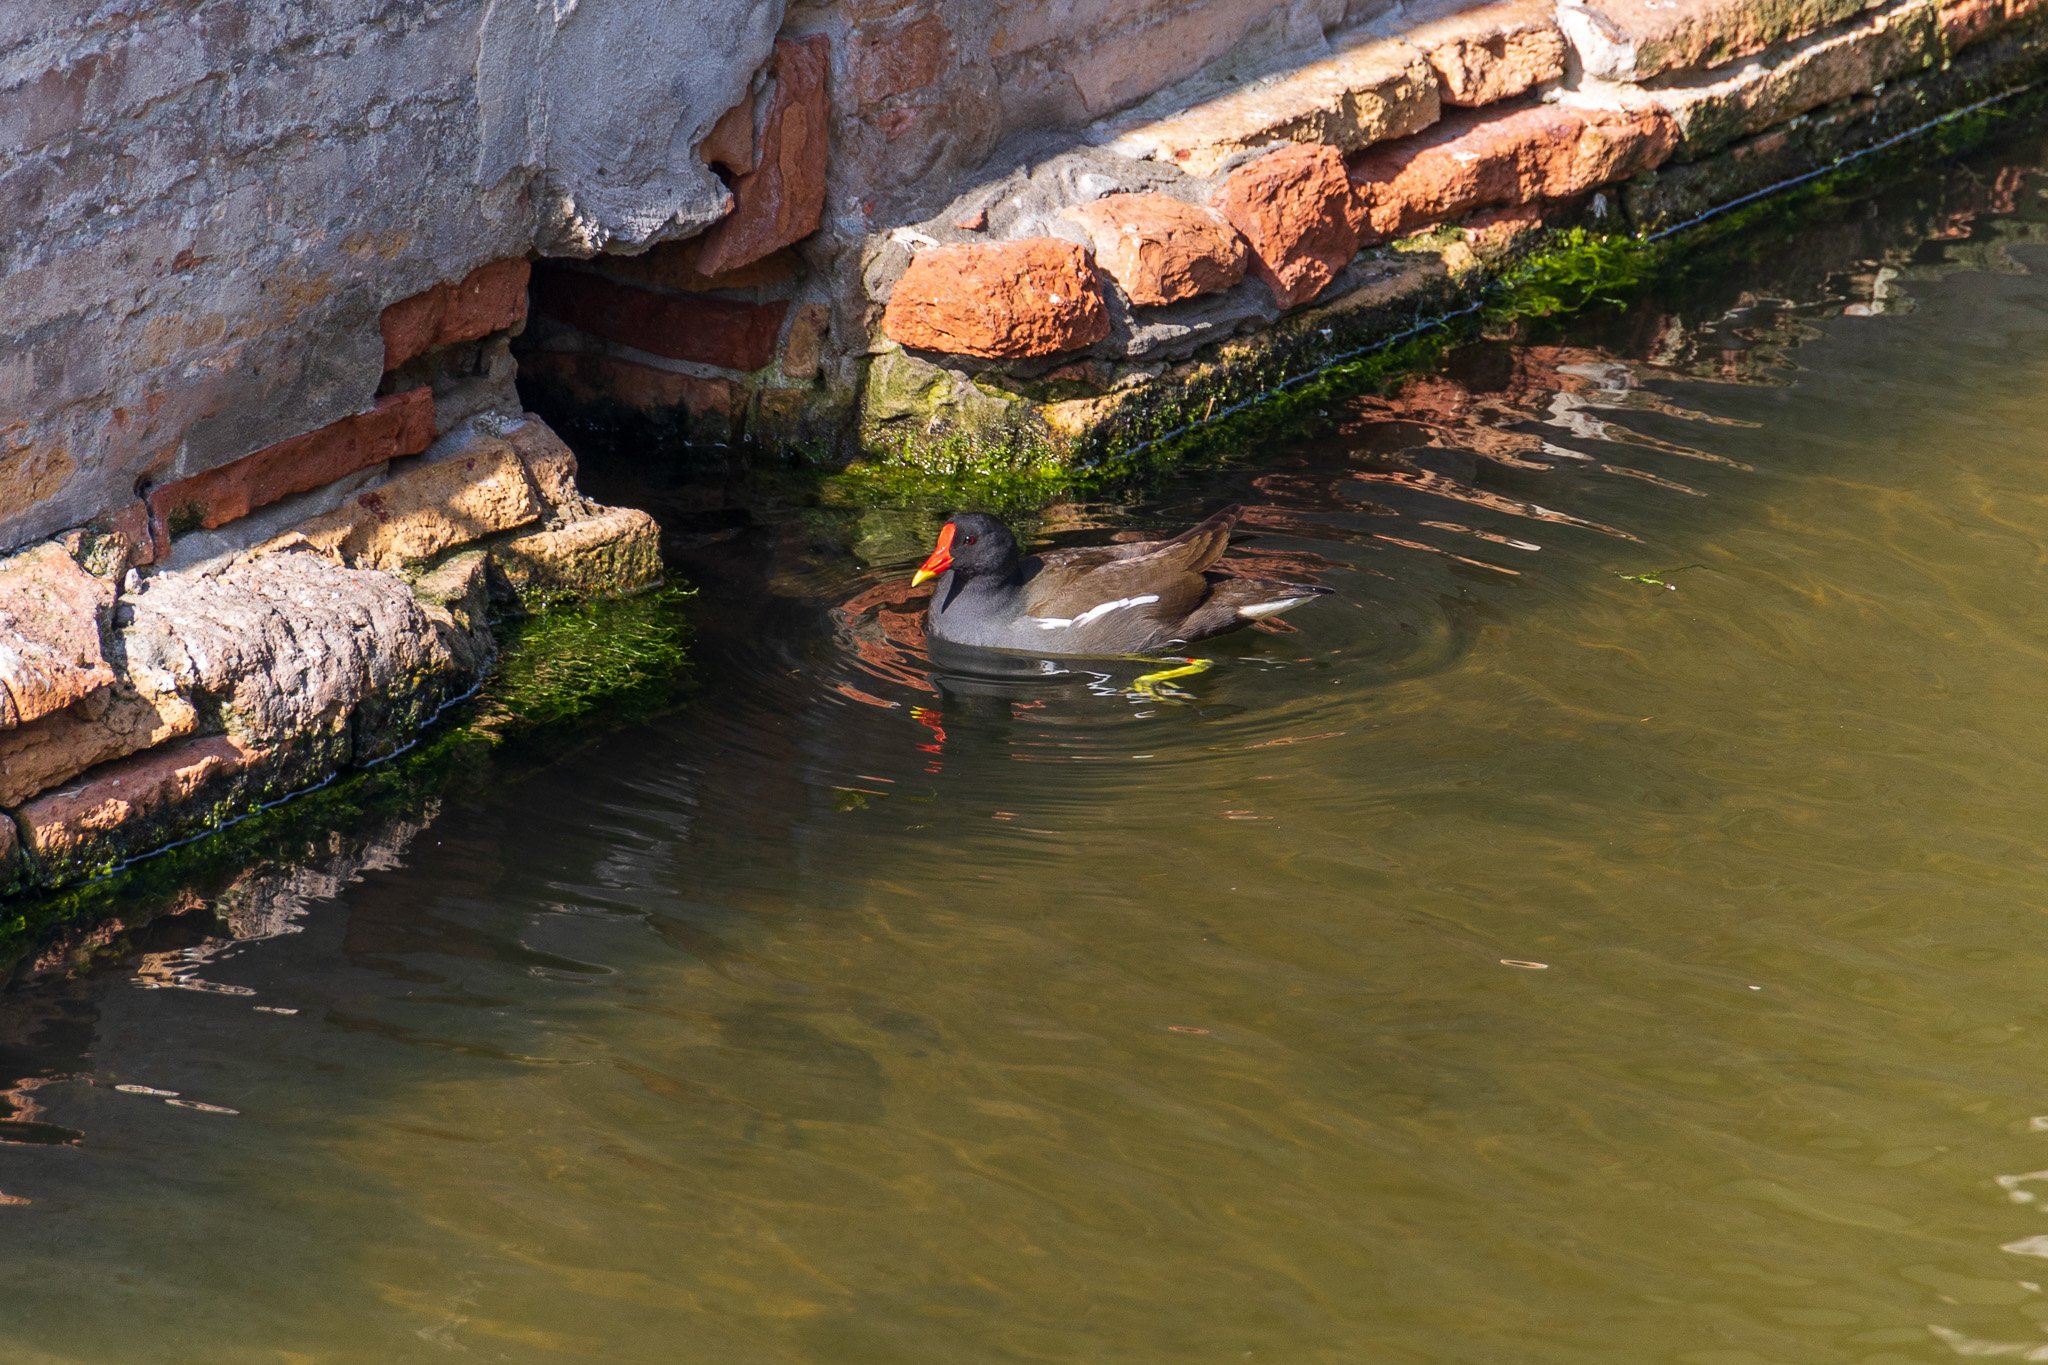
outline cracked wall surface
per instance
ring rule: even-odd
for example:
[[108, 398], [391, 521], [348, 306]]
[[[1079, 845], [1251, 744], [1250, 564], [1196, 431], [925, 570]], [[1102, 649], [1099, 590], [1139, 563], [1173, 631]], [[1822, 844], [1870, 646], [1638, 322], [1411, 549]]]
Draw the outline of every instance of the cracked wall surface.
[[691, 149], [746, 93], [783, 19], [778, 0], [344, 0], [211, 4], [198, 0], [39, 0], [0, 12], [0, 308], [0, 550], [106, 514], [133, 500], [138, 487], [189, 476], [368, 408], [386, 370], [378, 317], [386, 306], [506, 257], [627, 250], [698, 231], [728, 210], [730, 193]]

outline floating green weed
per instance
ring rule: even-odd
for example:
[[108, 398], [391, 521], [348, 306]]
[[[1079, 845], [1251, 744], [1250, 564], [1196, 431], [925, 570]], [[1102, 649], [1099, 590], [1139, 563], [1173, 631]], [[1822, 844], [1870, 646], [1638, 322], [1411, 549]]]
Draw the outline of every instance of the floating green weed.
[[1707, 565], [1695, 563], [1668, 568], [1633, 574], [1616, 573], [1616, 577], [1624, 581], [1646, 586], [1661, 587], [1676, 592], [1677, 585], [1668, 581], [1668, 576], [1695, 569], [1704, 569]]

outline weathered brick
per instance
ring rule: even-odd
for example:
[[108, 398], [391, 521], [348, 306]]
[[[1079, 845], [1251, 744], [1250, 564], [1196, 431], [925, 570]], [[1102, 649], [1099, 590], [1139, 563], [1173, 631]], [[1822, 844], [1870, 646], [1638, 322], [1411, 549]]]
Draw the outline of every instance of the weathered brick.
[[893, 290], [884, 312], [883, 331], [892, 340], [907, 347], [988, 358], [1016, 358], [1049, 355], [1093, 344], [1108, 334], [1109, 319], [1085, 248], [1053, 237], [1014, 241], [932, 247], [916, 254]]
[[784, 338], [781, 367], [782, 372], [787, 378], [807, 380], [815, 378], [819, 369], [830, 320], [830, 308], [821, 304], [807, 304], [799, 307], [792, 318]]
[[1647, 88], [1596, 86], [1568, 97], [1564, 102], [1582, 108], [1652, 106], [1670, 118], [1679, 132], [1681, 159], [1704, 156], [1738, 139], [1783, 124], [1798, 115], [1872, 89], [1892, 79], [1935, 63], [1944, 54], [1935, 0], [1907, 0], [1829, 32], [1811, 37], [1759, 59]]
[[859, 105], [871, 105], [895, 96], [924, 90], [940, 83], [954, 60], [953, 36], [939, 15], [927, 13], [896, 20], [865, 24], [855, 28], [847, 60], [853, 97]]
[[1761, 51], [1777, 43], [1810, 34], [1854, 16], [1882, 0], [1686, 0], [1571, 0], [1558, 6], [1558, 20], [1587, 75], [1608, 80], [1641, 81], [1670, 72], [1714, 66]]
[[558, 512], [579, 507], [586, 501], [577, 485], [578, 461], [573, 451], [548, 424], [530, 415], [526, 420], [504, 433], [504, 438], [521, 460], [543, 502]]
[[756, 160], [754, 101], [751, 94], [721, 117], [708, 133], [698, 149], [699, 157], [708, 164], [721, 167], [731, 174], [743, 174], [754, 169]]
[[194, 733], [199, 726], [195, 709], [173, 691], [165, 690], [147, 694], [125, 680], [68, 708], [11, 731], [0, 732], [0, 808], [14, 806], [93, 767]]
[[1213, 205], [1250, 247], [1253, 271], [1267, 284], [1281, 308], [1290, 308], [1316, 297], [1357, 253], [1360, 240], [1344, 158], [1333, 146], [1296, 146], [1280, 148], [1233, 171], [1217, 192]]
[[1112, 195], [1066, 211], [1089, 233], [1097, 263], [1136, 305], [1162, 305], [1232, 288], [1244, 275], [1247, 259], [1245, 245], [1231, 226], [1211, 210], [1157, 193]]
[[379, 320], [385, 348], [385, 370], [394, 369], [431, 348], [479, 338], [518, 326], [526, 316], [530, 263], [524, 258], [512, 258], [483, 265], [459, 281], [441, 284], [384, 308]]
[[232, 803], [244, 791], [246, 775], [262, 764], [264, 754], [224, 735], [184, 740], [94, 769], [76, 781], [28, 801], [16, 812], [25, 849], [40, 878], [48, 882], [100, 871], [124, 857], [147, 851], [194, 828]]
[[143, 567], [154, 563], [158, 555], [151, 527], [151, 519], [147, 502], [138, 498], [126, 502], [100, 520], [99, 526], [109, 534], [120, 538], [127, 547], [127, 561], [130, 566]]
[[1422, 53], [1403, 42], [1377, 40], [1351, 48], [1321, 60], [1258, 79], [1165, 118], [1122, 129], [1111, 146], [1126, 155], [1171, 163], [1196, 176], [1209, 176], [1238, 153], [1280, 141], [1326, 144], [1347, 151], [1415, 132], [1437, 121], [1441, 109], [1436, 79]]
[[1939, 7], [1939, 23], [1944, 46], [1951, 52], [1988, 37], [2006, 23], [2006, 6], [2003, 0], [1946, 0]]
[[705, 234], [698, 268], [715, 276], [751, 264], [814, 233], [820, 224], [825, 197], [829, 109], [825, 83], [829, 60], [829, 40], [821, 36], [778, 42], [773, 63], [773, 89], [762, 123], [756, 166], [733, 181], [734, 209]]
[[113, 602], [112, 588], [89, 574], [58, 545], [44, 544], [0, 561], [0, 732], [29, 723], [59, 711], [113, 683], [114, 675], [103, 654], [99, 617]]
[[151, 490], [148, 497], [159, 552], [167, 550], [174, 535], [183, 530], [215, 528], [286, 497], [316, 488], [373, 465], [425, 450], [435, 436], [432, 390], [422, 387], [383, 398], [373, 408], [251, 454], [229, 464]]
[[1569, 198], [1662, 164], [1677, 146], [1677, 131], [1670, 118], [1652, 105], [1613, 109], [1541, 105], [1501, 115], [1459, 113], [1418, 137], [1372, 149], [1351, 159], [1351, 177], [1357, 188], [1367, 241], [1384, 240], [1457, 218], [1475, 209]]
[[333, 512], [300, 524], [272, 545], [303, 541], [346, 567], [397, 570], [425, 562], [443, 551], [537, 521], [543, 510], [521, 460], [511, 444], [503, 438], [476, 433], [462, 450], [423, 463], [355, 496]]
[[659, 525], [645, 512], [628, 508], [607, 508], [592, 516], [552, 528], [524, 532], [494, 544], [489, 551], [494, 570], [516, 601], [531, 608], [564, 593], [586, 597], [627, 595], [658, 584], [663, 577]]
[[1564, 75], [1566, 44], [1555, 18], [1555, 5], [1546, 0], [1498, 0], [1421, 23], [1403, 33], [1405, 40], [1424, 53], [1438, 79], [1444, 103], [1464, 107], [1484, 105], [1517, 95]]
[[589, 274], [552, 270], [537, 278], [535, 304], [548, 316], [595, 336], [667, 358], [743, 371], [759, 370], [773, 360], [781, 323], [788, 306], [786, 300], [757, 304], [697, 296], [664, 294], [622, 285]]

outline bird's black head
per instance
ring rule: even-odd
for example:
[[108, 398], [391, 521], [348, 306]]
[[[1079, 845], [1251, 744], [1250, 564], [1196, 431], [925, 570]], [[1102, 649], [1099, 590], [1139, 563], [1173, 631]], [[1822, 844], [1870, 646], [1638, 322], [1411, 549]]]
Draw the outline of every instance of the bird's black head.
[[978, 513], [960, 513], [951, 518], [941, 530], [935, 549], [913, 577], [913, 584], [920, 584], [950, 570], [964, 578], [1009, 572], [1018, 562], [1018, 547], [1014, 536], [1001, 522], [990, 516]]

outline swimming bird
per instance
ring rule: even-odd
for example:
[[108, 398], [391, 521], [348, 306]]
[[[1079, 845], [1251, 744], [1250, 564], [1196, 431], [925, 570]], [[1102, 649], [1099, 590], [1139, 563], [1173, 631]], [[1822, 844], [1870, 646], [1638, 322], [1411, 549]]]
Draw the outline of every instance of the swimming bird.
[[1053, 656], [1140, 655], [1228, 632], [1281, 613], [1330, 591], [1324, 587], [1242, 578], [1211, 571], [1222, 557], [1243, 508], [1231, 505], [1171, 539], [1022, 554], [1014, 535], [998, 519], [979, 513], [956, 514], [940, 531], [935, 549], [914, 574], [913, 585], [937, 579], [928, 614], [928, 635], [951, 644]]

